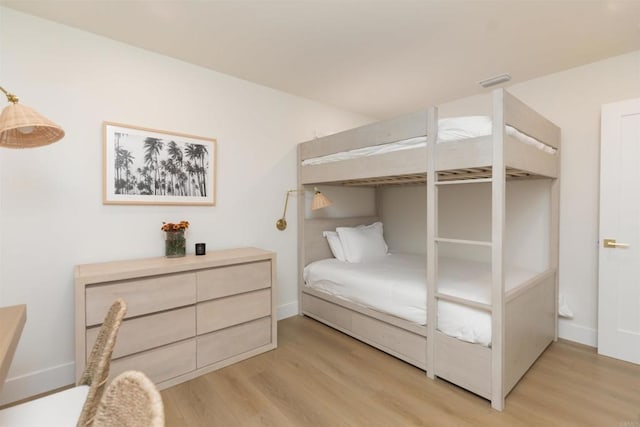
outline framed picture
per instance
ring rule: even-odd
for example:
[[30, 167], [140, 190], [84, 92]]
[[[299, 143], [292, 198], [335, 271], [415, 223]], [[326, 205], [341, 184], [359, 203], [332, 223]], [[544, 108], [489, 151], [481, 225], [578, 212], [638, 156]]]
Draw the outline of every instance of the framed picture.
[[114, 123], [105, 122], [103, 126], [104, 136], [104, 175], [103, 204], [191, 205], [215, 206], [216, 197], [216, 139], [150, 129]]

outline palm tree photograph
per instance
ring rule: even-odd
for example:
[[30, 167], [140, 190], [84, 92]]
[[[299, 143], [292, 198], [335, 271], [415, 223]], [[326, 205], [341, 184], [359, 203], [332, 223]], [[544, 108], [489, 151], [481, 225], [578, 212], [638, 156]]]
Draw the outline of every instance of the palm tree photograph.
[[215, 162], [216, 140], [211, 138], [205, 138], [110, 123], [105, 123], [105, 174], [104, 203], [125, 204], [194, 204], [215, 205]]

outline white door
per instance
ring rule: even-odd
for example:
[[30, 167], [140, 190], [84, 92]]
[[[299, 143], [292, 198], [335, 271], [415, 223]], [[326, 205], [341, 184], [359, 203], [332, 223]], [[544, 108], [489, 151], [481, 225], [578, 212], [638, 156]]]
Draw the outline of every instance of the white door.
[[598, 353], [605, 355], [640, 364], [640, 99], [603, 105], [602, 109], [601, 140], [600, 200], [599, 260], [598, 335]]

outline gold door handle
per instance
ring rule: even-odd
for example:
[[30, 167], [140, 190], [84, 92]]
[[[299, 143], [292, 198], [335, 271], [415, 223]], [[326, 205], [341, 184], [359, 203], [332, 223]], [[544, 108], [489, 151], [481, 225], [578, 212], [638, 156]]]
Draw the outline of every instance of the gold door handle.
[[605, 248], [629, 248], [631, 244], [625, 243], [617, 243], [615, 239], [604, 239], [603, 246]]

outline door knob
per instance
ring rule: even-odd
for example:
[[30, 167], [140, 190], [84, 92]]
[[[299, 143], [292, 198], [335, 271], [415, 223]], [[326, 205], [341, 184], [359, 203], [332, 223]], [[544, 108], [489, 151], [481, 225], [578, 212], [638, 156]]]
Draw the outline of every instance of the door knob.
[[629, 248], [631, 244], [627, 243], [617, 243], [615, 239], [604, 239], [603, 246], [605, 248]]

